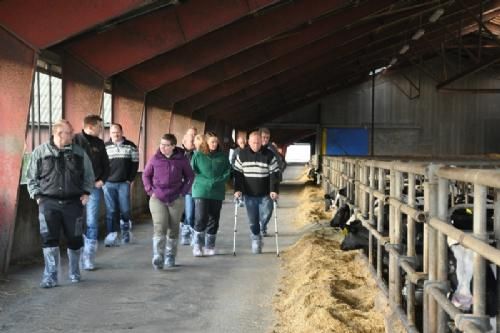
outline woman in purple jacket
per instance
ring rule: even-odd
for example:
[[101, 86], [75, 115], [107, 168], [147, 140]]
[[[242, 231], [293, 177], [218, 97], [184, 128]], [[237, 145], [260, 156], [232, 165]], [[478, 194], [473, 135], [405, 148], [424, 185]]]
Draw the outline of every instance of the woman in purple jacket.
[[166, 268], [175, 266], [175, 260], [179, 231], [179, 221], [184, 208], [184, 196], [190, 192], [194, 178], [194, 174], [187, 159], [179, 148], [176, 148], [177, 141], [175, 136], [171, 134], [164, 134], [161, 139], [159, 149], [155, 154], [148, 162], [144, 170], [142, 177], [145, 190], [150, 197], [149, 205], [153, 221], [154, 230], [153, 239], [153, 255], [152, 264], [155, 269], [162, 269], [165, 264]]

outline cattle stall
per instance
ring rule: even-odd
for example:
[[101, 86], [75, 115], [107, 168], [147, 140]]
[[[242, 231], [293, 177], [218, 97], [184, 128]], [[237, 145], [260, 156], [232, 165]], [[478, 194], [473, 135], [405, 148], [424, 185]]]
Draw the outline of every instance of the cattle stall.
[[[322, 184], [325, 194], [345, 188], [345, 195], [341, 196], [340, 204], [348, 204], [369, 233], [369, 241], [367, 259], [381, 287], [386, 293], [392, 309], [399, 315], [408, 332], [449, 332], [455, 330], [466, 332], [500, 332], [498, 322], [492, 321], [486, 312], [486, 296], [497, 298], [493, 290], [487, 290], [486, 278], [487, 262], [493, 264], [497, 275], [500, 262], [500, 226], [500, 161], [484, 158], [468, 157], [443, 160], [430, 160], [423, 158], [392, 160], [388, 158], [369, 159], [352, 157], [326, 157], [322, 157]], [[448, 278], [448, 239], [473, 252], [473, 264], [472, 313], [466, 313], [455, 306], [449, 299], [450, 285]], [[450, 212], [460, 206], [470, 208], [473, 228], [469, 232], [461, 230], [450, 223]], [[375, 217], [374, 208], [376, 200], [389, 206], [388, 226], [384, 226], [384, 209], [379, 209]], [[383, 263], [383, 250], [388, 253], [388, 279], [382, 279]], [[422, 254], [417, 252], [417, 228], [422, 230], [423, 235]], [[423, 193], [423, 206], [417, 205], [416, 188], [421, 188]], [[423, 286], [422, 307], [416, 306], [419, 286]], [[487, 209], [492, 210], [492, 230], [487, 229]], [[454, 199], [461, 194], [465, 196], [465, 202], [457, 206]], [[406, 236], [404, 241], [403, 230]]]

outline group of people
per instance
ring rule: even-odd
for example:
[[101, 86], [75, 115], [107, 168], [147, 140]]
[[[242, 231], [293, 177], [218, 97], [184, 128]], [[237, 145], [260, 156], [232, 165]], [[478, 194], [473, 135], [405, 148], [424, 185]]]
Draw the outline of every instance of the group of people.
[[[261, 129], [249, 132], [247, 145], [244, 135], [237, 138], [238, 146], [230, 160], [220, 147], [219, 139], [215, 133], [196, 134], [196, 128], [189, 128], [184, 136], [181, 147], [177, 146], [177, 138], [168, 132], [160, 138], [158, 149], [146, 164], [142, 176], [145, 191], [150, 198], [149, 206], [153, 222], [153, 249], [152, 264], [154, 269], [174, 267], [179, 239], [182, 245], [191, 245], [194, 257], [214, 255], [221, 210], [228, 180], [233, 176], [235, 199], [245, 201], [250, 227], [253, 253], [261, 253], [263, 244], [262, 237], [267, 236], [267, 224], [272, 216], [273, 200], [278, 200], [279, 186], [285, 165], [284, 160], [269, 141], [270, 133], [268, 129]], [[69, 278], [71, 282], [80, 282], [80, 266], [89, 271], [94, 270], [98, 239], [99, 212], [101, 193], [104, 193], [107, 234], [104, 241], [105, 246], [117, 246], [129, 243], [131, 239], [130, 200], [130, 185], [136, 177], [138, 166], [138, 151], [136, 145], [125, 138], [121, 124], [111, 124], [110, 129], [110, 139], [106, 143], [99, 138], [103, 127], [101, 118], [97, 114], [85, 117], [83, 131], [74, 135], [72, 125], [66, 120], [55, 121], [50, 141], [33, 150], [27, 172], [29, 195], [39, 204], [39, 218], [45, 267], [40, 287], [49, 288], [58, 285], [57, 272], [59, 264], [59, 236], [62, 229], [67, 240], [67, 252], [69, 263]]]
[[35, 199], [39, 207], [39, 222], [45, 266], [41, 284], [42, 288], [50, 288], [57, 285], [57, 273], [60, 255], [59, 244], [59, 237], [62, 229], [67, 240], [67, 252], [69, 264], [69, 277], [72, 282], [80, 282], [80, 264], [84, 270], [94, 270], [99, 231], [99, 217], [101, 193], [104, 193], [107, 235], [105, 241], [105, 246], [117, 246], [121, 242], [117, 234], [120, 230], [122, 243], [130, 243], [130, 185], [136, 176], [139, 162], [137, 146], [123, 136], [123, 130], [121, 124], [112, 124], [110, 128], [110, 139], [106, 143], [99, 137], [103, 129], [102, 118], [97, 115], [90, 115], [84, 118], [82, 131], [74, 135], [71, 123], [62, 119], [55, 122], [52, 127], [52, 135], [49, 141], [33, 150], [27, 170], [28, 190], [31, 198]]

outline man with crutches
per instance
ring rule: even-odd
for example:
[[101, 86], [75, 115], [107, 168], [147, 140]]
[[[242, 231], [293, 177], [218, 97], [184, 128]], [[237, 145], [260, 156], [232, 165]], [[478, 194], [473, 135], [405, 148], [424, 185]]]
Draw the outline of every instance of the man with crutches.
[[250, 226], [252, 245], [251, 244], [252, 253], [257, 254], [261, 253], [263, 244], [260, 227], [261, 224], [272, 212], [274, 202], [278, 199], [280, 175], [280, 171], [277, 160], [273, 153], [262, 145], [261, 133], [258, 131], [254, 131], [249, 134], [248, 146], [241, 150], [236, 158], [234, 167], [235, 175], [235, 198], [240, 199], [243, 195], [245, 198], [245, 205]]

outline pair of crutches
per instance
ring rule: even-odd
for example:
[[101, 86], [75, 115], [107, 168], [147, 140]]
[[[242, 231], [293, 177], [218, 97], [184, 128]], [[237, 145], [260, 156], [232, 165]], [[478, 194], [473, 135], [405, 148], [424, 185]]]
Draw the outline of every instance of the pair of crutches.
[[[236, 256], [236, 240], [237, 226], [238, 212], [238, 208], [240, 205], [241, 199], [236, 197], [235, 202], [235, 206], [234, 223], [233, 244], [233, 256]], [[278, 258], [280, 254], [279, 250], [278, 231], [278, 223], [277, 204], [277, 200], [273, 200], [274, 220], [275, 228], [275, 232], [276, 254]]]

